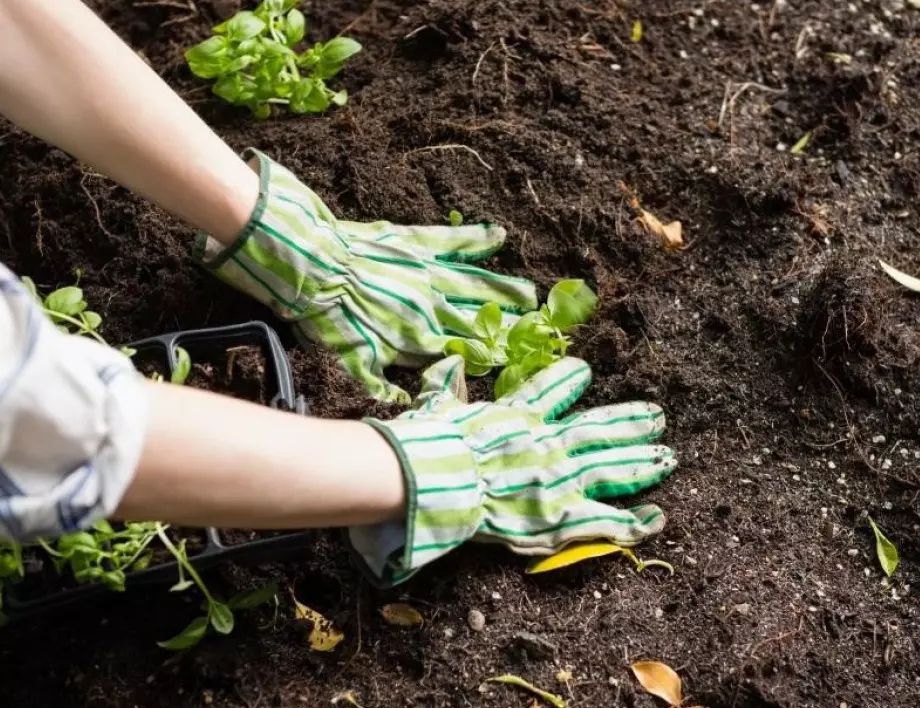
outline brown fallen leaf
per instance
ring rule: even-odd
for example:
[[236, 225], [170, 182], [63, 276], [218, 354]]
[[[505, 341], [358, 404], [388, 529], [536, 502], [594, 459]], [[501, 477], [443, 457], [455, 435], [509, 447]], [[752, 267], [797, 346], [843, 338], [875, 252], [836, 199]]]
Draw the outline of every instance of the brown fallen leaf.
[[662, 223], [655, 215], [644, 209], [640, 209], [640, 213], [639, 220], [643, 227], [650, 233], [661, 238], [666, 250], [673, 251], [682, 249], [684, 245], [682, 235], [682, 225], [680, 221], [673, 221], [667, 224]]
[[322, 652], [331, 652], [344, 638], [344, 634], [338, 631], [327, 618], [318, 612], [298, 601], [291, 588], [291, 595], [295, 605], [295, 620], [304, 623], [309, 623], [311, 627], [309, 638], [309, 643], [312, 650]]
[[658, 662], [636, 662], [630, 667], [636, 678], [645, 690], [651, 694], [665, 701], [673, 708], [680, 708], [682, 701], [682, 695], [681, 680], [675, 671], [665, 664]]
[[403, 603], [394, 603], [383, 606], [380, 610], [380, 613], [388, 624], [404, 627], [411, 627], [420, 626], [425, 622], [422, 616], [413, 606]]

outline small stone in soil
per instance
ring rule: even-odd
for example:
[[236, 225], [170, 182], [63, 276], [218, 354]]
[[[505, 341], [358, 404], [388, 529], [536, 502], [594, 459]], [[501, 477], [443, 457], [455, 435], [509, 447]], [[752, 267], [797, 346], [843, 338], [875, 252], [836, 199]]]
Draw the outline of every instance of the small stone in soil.
[[521, 652], [526, 658], [537, 660], [550, 659], [555, 655], [556, 647], [553, 643], [541, 636], [530, 632], [522, 631], [514, 634], [507, 647], [516, 652]]
[[469, 611], [467, 619], [468, 624], [471, 629], [476, 632], [480, 632], [484, 630], [486, 622], [485, 617], [481, 611], [474, 609]]
[[737, 604], [734, 608], [737, 613], [746, 616], [750, 614], [751, 609], [751, 605], [748, 603], [742, 603], [741, 604]]

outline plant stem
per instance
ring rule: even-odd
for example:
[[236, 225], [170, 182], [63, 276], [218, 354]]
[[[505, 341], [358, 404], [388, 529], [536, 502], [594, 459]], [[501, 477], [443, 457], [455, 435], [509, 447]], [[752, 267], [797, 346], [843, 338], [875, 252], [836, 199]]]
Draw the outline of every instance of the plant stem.
[[80, 330], [75, 334], [87, 334], [94, 338], [99, 342], [108, 346], [107, 342], [99, 334], [92, 330], [86, 328], [85, 324], [74, 318], [55, 311], [43, 308], [46, 313], [52, 318], [64, 321], [78, 328]]
[[205, 597], [210, 607], [214, 602], [213, 598], [194, 567], [187, 558], [185, 553], [180, 551], [176, 547], [168, 537], [165, 531], [168, 526], [160, 522], [157, 522], [156, 532], [164, 546], [168, 549], [193, 580]]

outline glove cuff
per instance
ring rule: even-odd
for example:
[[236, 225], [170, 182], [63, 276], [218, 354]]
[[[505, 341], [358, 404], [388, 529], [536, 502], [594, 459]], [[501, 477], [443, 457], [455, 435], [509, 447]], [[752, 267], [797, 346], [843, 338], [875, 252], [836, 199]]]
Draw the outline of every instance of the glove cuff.
[[[484, 515], [482, 504], [483, 490], [472, 453], [458, 427], [449, 423], [407, 419], [384, 421], [366, 419], [391, 445], [398, 457], [405, 477], [407, 493], [407, 514], [404, 522], [349, 528], [349, 543], [361, 566], [377, 586], [391, 586], [403, 582], [425, 565], [443, 556], [475, 535]], [[392, 539], [401, 537], [401, 548]]]
[[292, 320], [301, 317], [318, 290], [346, 272], [341, 265], [351, 257], [347, 246], [337, 232], [335, 218], [317, 195], [288, 170], [259, 151], [248, 149], [242, 155], [260, 176], [259, 196], [248, 222], [231, 245], [225, 246], [207, 233], [198, 232], [192, 251], [192, 257], [222, 280], [271, 308], [282, 319]]

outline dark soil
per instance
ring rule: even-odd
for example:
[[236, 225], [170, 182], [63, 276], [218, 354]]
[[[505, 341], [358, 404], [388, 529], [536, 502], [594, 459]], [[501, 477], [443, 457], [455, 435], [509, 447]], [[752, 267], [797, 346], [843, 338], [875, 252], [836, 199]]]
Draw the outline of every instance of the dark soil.
[[[464, 547], [395, 593], [376, 593], [362, 583], [332, 531], [288, 564], [245, 570], [227, 566], [213, 582], [240, 590], [274, 578], [338, 624], [347, 637], [334, 654], [311, 653], [286, 593], [276, 622], [270, 608], [238, 618], [239, 629], [180, 657], [167, 656], [152, 643], [179, 630], [196, 612], [185, 598], [135, 592], [43, 622], [12, 626], [0, 634], [0, 681], [3, 707], [114, 708], [321, 706], [351, 690], [362, 706], [526, 706], [530, 698], [484, 678], [510, 672], [567, 696], [554, 677], [562, 666], [572, 671], [571, 705], [650, 707], [627, 671], [634, 659], [662, 659], [680, 672], [693, 703], [715, 708], [914, 707], [920, 699], [918, 636], [920, 439], [920, 306], [878, 270], [876, 257], [913, 272], [920, 271], [917, 199], [920, 194], [920, 55], [916, 39], [920, 12], [901, 0], [765, 2], [660, 0], [638, 3], [561, 0], [348, 0], [309, 4], [312, 38], [348, 30], [366, 49], [337, 81], [352, 97], [347, 107], [321, 116], [276, 118], [260, 124], [210, 98], [183, 65], [182, 51], [240, 2], [197, 0], [194, 18], [173, 5], [96, 1], [91, 4], [236, 148], [257, 146], [290, 166], [344, 218], [442, 223], [451, 209], [508, 226], [509, 242], [489, 267], [534, 278], [544, 292], [562, 277], [584, 277], [598, 289], [602, 309], [573, 349], [592, 363], [597, 378], [583, 405], [640, 398], [658, 401], [669, 413], [669, 441], [682, 461], [673, 478], [645, 497], [668, 510], [669, 526], [640, 553], [675, 564], [673, 578], [654, 569], [640, 575], [610, 557], [544, 576], [526, 576], [521, 561], [494, 549]], [[268, 312], [198, 270], [186, 257], [191, 230], [29, 136], [0, 128], [0, 259], [45, 287], [66, 284], [77, 266], [109, 340], [127, 341], [165, 331], [270, 318]], [[347, 417], [394, 412], [368, 402], [326, 354], [290, 347], [298, 384], [318, 415]], [[681, 219], [689, 248], [671, 254], [635, 223], [620, 180], [663, 220]], [[901, 566], [888, 582], [879, 567], [864, 512], [875, 519], [901, 551]], [[385, 625], [377, 609], [394, 598], [409, 601], [427, 617], [421, 630]], [[521, 630], [536, 634], [557, 647], [553, 659], [523, 661], [508, 645]], [[472, 632], [465, 621], [473, 607], [486, 615], [485, 631]], [[813, 136], [800, 157], [788, 151], [809, 130]], [[423, 150], [455, 143], [475, 150], [488, 168], [466, 149]], [[645, 27], [640, 43], [629, 41], [635, 19]]]

